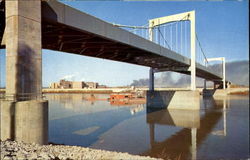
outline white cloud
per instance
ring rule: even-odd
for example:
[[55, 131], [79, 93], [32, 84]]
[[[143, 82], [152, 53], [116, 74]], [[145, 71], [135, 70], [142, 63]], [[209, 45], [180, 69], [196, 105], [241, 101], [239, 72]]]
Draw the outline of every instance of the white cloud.
[[76, 75], [74, 74], [70, 74], [72, 75], [66, 75], [61, 78], [65, 80], [70, 80], [71, 81], [75, 80]]

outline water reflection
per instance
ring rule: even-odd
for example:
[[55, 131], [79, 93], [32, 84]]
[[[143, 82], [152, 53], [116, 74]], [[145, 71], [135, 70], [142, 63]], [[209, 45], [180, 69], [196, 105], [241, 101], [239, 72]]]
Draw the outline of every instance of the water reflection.
[[49, 113], [49, 141], [54, 143], [74, 145], [87, 146], [97, 141], [99, 136], [121, 122], [134, 116], [140, 115], [144, 108], [143, 105], [127, 107], [119, 106], [119, 108], [110, 105], [108, 101], [103, 101], [110, 95], [100, 94], [94, 95], [96, 100], [92, 103], [89, 99], [94, 96], [90, 94], [49, 94], [45, 96], [49, 99], [50, 104]]
[[219, 105], [222, 106], [223, 106], [222, 113], [223, 111], [223, 128], [219, 130], [213, 131], [212, 134], [219, 136], [226, 136], [227, 132], [226, 125], [227, 124], [226, 119], [227, 113], [227, 109], [230, 104], [229, 105], [230, 101], [225, 97], [221, 98], [223, 99], [217, 99], [217, 106], [219, 102], [220, 103], [223, 103]]
[[[215, 112], [207, 110], [205, 114], [201, 117], [199, 111], [172, 110], [162, 110], [151, 113], [147, 115], [147, 123], [149, 123], [150, 129], [150, 136], [151, 146], [150, 150], [146, 151], [141, 155], [148, 155], [154, 157], [162, 158], [167, 159], [196, 159], [197, 155], [197, 148], [212, 130], [219, 120], [221, 116], [221, 112]], [[156, 124], [167, 125], [171, 125], [181, 127], [185, 127], [173, 135], [169, 138], [161, 142], [155, 142], [155, 133], [154, 125]], [[212, 108], [209, 109], [212, 110]]]
[[61, 143], [71, 145], [77, 145], [101, 149], [144, 155], [166, 159], [226, 159], [230, 158], [234, 159], [245, 158], [249, 157], [249, 126], [249, 112], [249, 102], [247, 97], [243, 98], [231, 97], [227, 98], [215, 99], [211, 98], [201, 99], [201, 111], [171, 110], [161, 110], [155, 111], [149, 110], [143, 105], [117, 106], [113, 106], [107, 101], [101, 99], [107, 99], [110, 95], [94, 95], [96, 99], [92, 105], [90, 98], [94, 96], [90, 94], [80, 94], [56, 95], [47, 95], [50, 103], [49, 141], [56, 143]]

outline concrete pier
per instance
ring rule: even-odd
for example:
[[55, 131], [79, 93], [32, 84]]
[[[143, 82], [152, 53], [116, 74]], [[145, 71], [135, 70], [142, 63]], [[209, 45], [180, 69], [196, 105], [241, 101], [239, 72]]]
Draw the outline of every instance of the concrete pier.
[[6, 48], [6, 91], [5, 100], [1, 102], [1, 139], [4, 140], [6, 139], [19, 140], [26, 142], [32, 142], [42, 144], [46, 144], [48, 140], [48, 102], [42, 100], [42, 55], [41, 48], [42, 50], [41, 31], [41, 0], [28, 1], [18, 0], [14, 0], [12, 1], [5, 1], [6, 15], [6, 26], [4, 35], [5, 39], [4, 40]]
[[195, 110], [199, 110], [200, 108], [200, 95], [199, 91], [148, 91], [147, 94], [147, 107], [150, 108], [154, 108], [158, 109], [162, 108], [171, 109], [176, 109]]
[[11, 139], [12, 140], [23, 141], [29, 143], [47, 144], [48, 142], [48, 101], [40, 100], [31, 100], [27, 101], [20, 101], [16, 102], [10, 101], [1, 101], [1, 107], [0, 105], [1, 113], [1, 124], [0, 128], [1, 132], [1, 140]]
[[41, 59], [42, 61], [41, 50], [41, 1], [29, 1], [16, 0], [12, 1], [5, 1], [6, 9], [6, 25], [5, 32], [6, 54], [6, 95], [9, 100], [14, 100], [33, 99], [41, 94], [42, 84]]

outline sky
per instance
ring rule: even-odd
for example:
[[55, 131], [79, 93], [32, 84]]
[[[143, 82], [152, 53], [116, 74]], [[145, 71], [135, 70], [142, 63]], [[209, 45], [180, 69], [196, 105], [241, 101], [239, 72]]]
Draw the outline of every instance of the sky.
[[[188, 2], [184, 1], [179, 2], [167, 1], [110, 1], [60, 1], [72, 7], [94, 16], [110, 23], [139, 26], [147, 24], [149, 19], [195, 10], [196, 12], [196, 32], [202, 45], [207, 57], [226, 57], [226, 61], [249, 60], [249, 26], [248, 16], [249, 0], [243, 0], [239, 1], [222, 1], [218, 2], [204, 1], [192, 1]], [[43, 86], [47, 87], [52, 82], [56, 82], [63, 78], [70, 80], [81, 81], [93, 81], [110, 86], [121, 86], [131, 84], [133, 80], [144, 78], [148, 78], [148, 74], [149, 68], [125, 63], [111, 61], [102, 59], [94, 58], [47, 50], [43, 50]], [[5, 57], [4, 50], [0, 50], [0, 85], [1, 87], [5, 86]]]

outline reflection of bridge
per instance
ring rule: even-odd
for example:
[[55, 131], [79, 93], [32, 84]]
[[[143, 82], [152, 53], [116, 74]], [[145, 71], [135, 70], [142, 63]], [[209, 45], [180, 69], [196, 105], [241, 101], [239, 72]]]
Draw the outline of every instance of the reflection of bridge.
[[[151, 149], [143, 153], [143, 155], [148, 155], [154, 157], [172, 159], [196, 159], [197, 153], [197, 147], [199, 147], [209, 134], [211, 134], [213, 129], [223, 115], [225, 125], [226, 121], [224, 114], [225, 114], [226, 104], [225, 100], [220, 100], [224, 104], [212, 104], [213, 108], [208, 108], [205, 113], [201, 118], [199, 111], [188, 111], [184, 112], [179, 110], [170, 110], [172, 111], [162, 110], [150, 113], [147, 116], [147, 123], [149, 124], [150, 132], [150, 137]], [[182, 127], [186, 127], [169, 138], [161, 142], [155, 142], [155, 124], [166, 125], [170, 125]], [[219, 109], [223, 108], [223, 112], [213, 111], [215, 108]], [[181, 117], [182, 114], [185, 117]], [[156, 116], [158, 118], [152, 118]], [[225, 133], [226, 128], [224, 128]], [[211, 102], [211, 98], [209, 101]]]
[[[192, 59], [182, 56], [171, 50], [138, 36], [84, 13], [56, 1], [40, 2], [42, 1], [4, 1], [0, 0], [0, 7], [1, 8], [0, 15], [1, 19], [0, 36], [1, 48], [6, 48], [6, 99], [11, 101], [5, 102], [3, 106], [11, 106], [14, 104], [19, 107], [28, 112], [40, 112], [37, 120], [38, 126], [46, 131], [47, 117], [48, 112], [37, 109], [28, 106], [34, 106], [48, 108], [47, 101], [40, 101], [41, 97], [42, 79], [42, 65], [41, 50], [42, 48], [107, 59], [145, 66], [152, 67], [151, 71], [155, 71], [168, 70], [192, 75], [191, 89], [195, 91], [195, 76], [201, 77], [209, 80], [221, 82], [222, 78], [196, 62], [194, 44], [191, 47]], [[15, 113], [16, 115], [20, 114], [21, 117], [26, 117], [20, 113]], [[193, 20], [194, 12], [187, 17], [192, 16]], [[36, 101], [24, 101], [22, 100], [38, 100]], [[11, 133], [10, 130], [6, 132], [7, 135]], [[46, 139], [47, 133], [42, 136]], [[153, 84], [153, 78], [151, 78], [151, 84]], [[24, 104], [27, 108], [21, 108]], [[153, 72], [150, 73], [151, 77], [153, 77]], [[14, 131], [22, 130], [22, 126], [21, 128]], [[193, 27], [191, 31], [194, 35]], [[14, 119], [10, 119], [12, 122]]]

